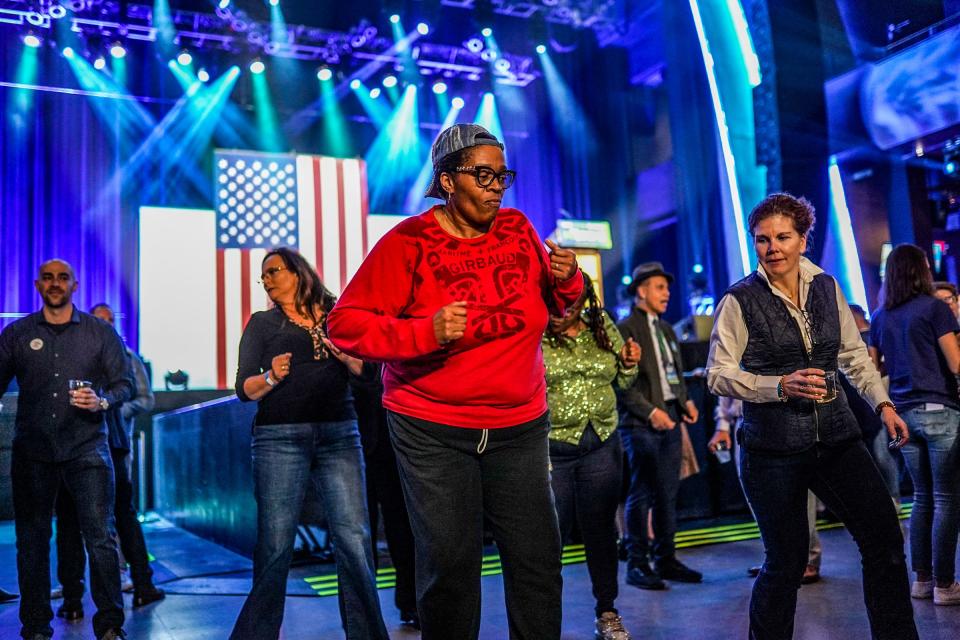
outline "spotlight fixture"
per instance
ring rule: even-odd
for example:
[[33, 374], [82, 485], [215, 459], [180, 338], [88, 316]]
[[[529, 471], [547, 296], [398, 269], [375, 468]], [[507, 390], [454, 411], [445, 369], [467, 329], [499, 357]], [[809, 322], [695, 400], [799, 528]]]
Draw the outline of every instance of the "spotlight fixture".
[[230, 4], [231, 0], [219, 0], [218, 7], [221, 9], [226, 9]]
[[376, 99], [381, 95], [381, 90], [379, 87], [375, 87], [370, 90], [369, 95], [370, 98], [375, 100]]
[[451, 102], [452, 107], [458, 109], [462, 109], [465, 105], [465, 101], [460, 97], [454, 97]]
[[621, 279], [621, 283], [628, 286], [632, 281], [632, 277], [628, 274], [624, 274]]
[[389, 21], [393, 24], [398, 24], [400, 21], [400, 16], [397, 14], [393, 14], [389, 17]]
[[40, 38], [32, 32], [30, 32], [23, 37], [23, 42], [26, 47], [36, 48], [40, 46], [41, 42]]
[[320, 81], [327, 81], [331, 79], [333, 75], [333, 71], [326, 67], [318, 69], [317, 76]]
[[396, 77], [392, 75], [388, 75], [383, 79], [382, 83], [384, 87], [389, 88], [396, 86], [398, 82]]
[[118, 41], [114, 42], [110, 48], [110, 53], [113, 58], [119, 59], [124, 58], [126, 54], [126, 50], [122, 44]]
[[496, 49], [486, 49], [479, 55], [483, 61], [489, 62], [497, 59], [498, 55]]
[[177, 58], [178, 63], [182, 66], [189, 66], [192, 62], [192, 56], [189, 51], [184, 50], [180, 52]]
[[494, 64], [495, 71], [502, 73], [506, 73], [510, 71], [511, 65], [510, 61], [505, 58], [498, 58]]
[[435, 94], [440, 95], [446, 93], [447, 89], [447, 85], [441, 81], [433, 84], [432, 89]]
[[429, 26], [424, 22], [420, 22], [417, 26], [417, 30], [420, 35], [427, 35], [429, 32]]
[[493, 32], [492, 28], [488, 27], [484, 27], [481, 31], [481, 35], [486, 38], [488, 38], [492, 36]]
[[484, 46], [484, 42], [480, 38], [474, 37], [467, 40], [463, 45], [472, 53], [479, 53], [483, 50]]
[[63, 18], [66, 14], [66, 9], [63, 5], [59, 4], [54, 4], [49, 7], [48, 14], [52, 19], [58, 19]]
[[351, 80], [350, 85], [349, 85], [352, 90], [358, 90], [362, 86], [362, 82], [360, 80], [355, 78], [355, 79]]
[[209, 81], [210, 77], [209, 73], [203, 68], [202, 68], [197, 71], [197, 76], [200, 81], [205, 83]]
[[63, 56], [68, 59], [72, 59], [74, 57], [75, 53], [73, 48], [68, 46], [62, 50], [62, 52]]
[[538, 44], [536, 48], [536, 53], [542, 55], [546, 53], [546, 46], [542, 44]]
[[106, 66], [106, 62], [105, 58], [101, 55], [96, 58], [93, 63], [94, 68], [98, 70], [103, 70]]
[[702, 264], [698, 263], [697, 263], [693, 265], [692, 269], [695, 274], [699, 274], [703, 272], [704, 268]]
[[251, 63], [249, 67], [250, 71], [254, 74], [262, 74], [265, 70], [265, 64], [258, 58]]
[[274, 6], [274, 7], [279, 5], [279, 0], [269, 0], [269, 2], [270, 6]]

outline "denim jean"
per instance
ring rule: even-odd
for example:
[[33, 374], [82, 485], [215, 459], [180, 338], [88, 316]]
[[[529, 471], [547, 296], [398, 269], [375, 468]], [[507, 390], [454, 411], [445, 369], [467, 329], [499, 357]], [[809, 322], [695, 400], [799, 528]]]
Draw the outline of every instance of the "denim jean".
[[[817, 497], [812, 491], [808, 491], [807, 496], [807, 522], [809, 539], [808, 548], [808, 557], [807, 564], [820, 570], [822, 563], [822, 546], [816, 525], [817, 515]], [[735, 449], [734, 458], [737, 468], [738, 478], [742, 471], [740, 465], [741, 457], [739, 454], [741, 447], [738, 442], [734, 438], [734, 445]]]
[[90, 558], [91, 592], [97, 611], [93, 617], [93, 628], [97, 638], [111, 629], [121, 628], [124, 621], [123, 604], [120, 587], [119, 561], [115, 535], [113, 508], [114, 502], [114, 475], [108, 451], [105, 446], [103, 451], [91, 453], [69, 461], [57, 463], [33, 461], [14, 454], [12, 462], [12, 483], [17, 545], [17, 567], [21, 594], [20, 619], [24, 638], [37, 633], [50, 636], [54, 633], [50, 623], [53, 617], [50, 601], [50, 541], [54, 506], [59, 487], [69, 493], [76, 507], [78, 524]]
[[741, 448], [741, 481], [759, 527], [766, 555], [762, 569], [754, 584], [750, 607], [750, 638], [758, 640], [784, 640], [792, 638], [798, 590], [808, 558], [808, 527], [807, 516], [808, 490], [812, 490], [843, 522], [857, 543], [862, 559], [864, 597], [873, 639], [909, 640], [917, 637], [909, 591], [901, 531], [894, 507], [881, 477], [863, 442], [858, 441], [830, 447], [819, 445], [799, 453], [786, 455], [767, 455]]
[[894, 453], [888, 448], [889, 438], [886, 429], [882, 429], [866, 444], [882, 477], [890, 495], [898, 505], [900, 500], [900, 481], [898, 463]]
[[328, 528], [334, 548], [342, 610], [349, 613], [342, 618], [347, 640], [378, 640], [388, 638], [381, 614], [370, 542], [364, 482], [364, 471], [359, 434], [355, 419], [341, 422], [266, 425], [254, 427], [252, 453], [255, 495], [258, 506], [258, 533], [254, 556], [253, 584], [230, 637], [237, 640], [278, 638], [283, 618], [287, 581], [297, 528], [308, 485], [312, 481], [325, 507]]
[[910, 524], [910, 541], [911, 563], [914, 571], [932, 573], [938, 582], [953, 582], [955, 575], [955, 560], [960, 519], [960, 442], [958, 435], [960, 412], [951, 408], [929, 411], [918, 408], [905, 412], [903, 418], [909, 427], [910, 439], [901, 450], [914, 486], [914, 501]]
[[[135, 590], [139, 591], [152, 586], [152, 574], [144, 537], [133, 501], [132, 471], [131, 467], [132, 457], [129, 451], [111, 448], [115, 485], [115, 499], [114, 508], [117, 534], [124, 559], [129, 563], [131, 576]], [[84, 592], [85, 553], [75, 505], [71, 496], [66, 491], [60, 491], [56, 503], [57, 525], [56, 529], [57, 575], [62, 588], [65, 604], [79, 604]]]
[[[661, 431], [645, 426], [641, 426], [620, 430], [623, 447], [629, 463], [630, 487], [625, 506], [625, 519], [627, 531], [625, 542], [628, 558], [628, 566], [632, 568], [651, 561], [659, 562], [675, 557], [675, 536], [677, 528], [676, 510], [677, 496], [679, 491], [682, 444], [681, 430], [679, 424], [674, 429]], [[668, 412], [672, 419], [679, 422], [679, 414], [676, 403], [669, 403]], [[651, 510], [654, 536], [652, 549], [648, 537], [648, 523]]]
[[622, 478], [622, 449], [620, 439], [615, 433], [605, 441], [601, 441], [592, 426], [588, 425], [578, 445], [550, 440], [551, 482], [555, 496], [562, 541], [568, 542], [576, 522], [579, 527], [583, 541], [598, 617], [605, 611], [616, 611], [615, 603], [618, 593], [618, 560], [616, 515]]
[[415, 540], [416, 585], [423, 640], [475, 640], [479, 632], [484, 516], [491, 528], [500, 553], [510, 640], [560, 640], [562, 587], [560, 535], [548, 468], [548, 416], [514, 427], [484, 430], [462, 428], [426, 422], [389, 412], [388, 418]]

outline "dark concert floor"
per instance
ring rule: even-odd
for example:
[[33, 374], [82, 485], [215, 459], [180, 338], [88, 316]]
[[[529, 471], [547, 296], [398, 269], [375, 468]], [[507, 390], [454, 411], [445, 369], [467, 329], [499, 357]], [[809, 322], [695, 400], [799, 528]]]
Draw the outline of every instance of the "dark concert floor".
[[[226, 639], [250, 582], [248, 560], [160, 521], [146, 526], [148, 546], [156, 559], [156, 578], [169, 593], [166, 601], [134, 611], [130, 608], [131, 596], [126, 594], [127, 628], [130, 638], [158, 640]], [[760, 558], [760, 541], [753, 539], [684, 549], [681, 558], [706, 574], [704, 585], [674, 585], [667, 592], [645, 592], [623, 584], [618, 605], [628, 627], [638, 640], [746, 638], [746, 614], [752, 582], [744, 570]], [[824, 551], [824, 581], [801, 589], [794, 637], [804, 640], [835, 638], [850, 640], [870, 637], [860, 587], [859, 560], [854, 543], [844, 529], [822, 531]], [[342, 638], [336, 597], [317, 597], [328, 564], [296, 568], [290, 576], [283, 640]], [[582, 562], [564, 566], [563, 640], [593, 638], [593, 610], [587, 568]], [[960, 607], [936, 607], [929, 601], [913, 601], [921, 638], [946, 640], [960, 637]], [[508, 636], [501, 577], [495, 575], [483, 578], [484, 615], [480, 638], [502, 640]], [[0, 587], [16, 591], [14, 534], [11, 522], [0, 523]], [[87, 617], [79, 623], [54, 622], [55, 638], [93, 638], [89, 621], [94, 609], [88, 595], [84, 604]], [[394, 638], [415, 638], [419, 634], [401, 626], [392, 603], [393, 590], [388, 588], [380, 591], [388, 628]], [[0, 638], [18, 638], [17, 603], [0, 605]]]

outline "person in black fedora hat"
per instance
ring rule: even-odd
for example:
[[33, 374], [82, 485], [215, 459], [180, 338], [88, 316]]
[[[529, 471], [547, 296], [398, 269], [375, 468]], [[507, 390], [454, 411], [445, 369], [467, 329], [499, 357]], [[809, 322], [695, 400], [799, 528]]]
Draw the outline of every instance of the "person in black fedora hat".
[[[621, 436], [629, 464], [630, 486], [626, 502], [625, 516], [627, 532], [625, 543], [628, 559], [627, 583], [643, 589], [660, 590], [667, 588], [664, 579], [693, 583], [701, 582], [702, 575], [682, 564], [675, 556], [676, 502], [680, 479], [682, 443], [682, 423], [692, 424], [698, 420], [698, 408], [688, 397], [683, 378], [683, 367], [675, 333], [670, 325], [659, 320], [668, 305], [673, 277], [659, 262], [647, 262], [635, 267], [628, 291], [636, 298], [632, 314], [618, 325], [624, 338], [635, 340], [647, 356], [641, 361], [637, 378], [629, 388], [618, 391]], [[647, 535], [648, 516], [652, 510], [654, 537], [652, 544]]]

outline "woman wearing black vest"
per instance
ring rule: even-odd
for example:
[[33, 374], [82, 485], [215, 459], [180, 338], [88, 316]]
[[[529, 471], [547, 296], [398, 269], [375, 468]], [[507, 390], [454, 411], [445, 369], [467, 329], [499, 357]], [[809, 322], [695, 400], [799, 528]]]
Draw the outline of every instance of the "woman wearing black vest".
[[881, 477], [861, 439], [859, 427], [835, 378], [838, 368], [878, 413], [893, 442], [901, 446], [908, 438], [906, 426], [889, 399], [858, 332], [847, 302], [834, 279], [803, 256], [815, 217], [809, 201], [786, 194], [772, 194], [755, 207], [748, 220], [759, 263], [758, 270], [730, 287], [717, 309], [707, 369], [708, 385], [714, 394], [743, 399], [744, 415], [738, 438], [741, 445], [741, 480], [760, 529], [767, 557], [755, 583], [750, 606], [750, 638], [759, 640], [792, 638], [797, 595], [807, 560], [808, 534], [806, 507], [809, 488], [842, 520], [855, 539], [863, 558], [863, 588], [873, 638], [908, 640], [917, 637], [910, 599], [902, 537], [894, 508]]

